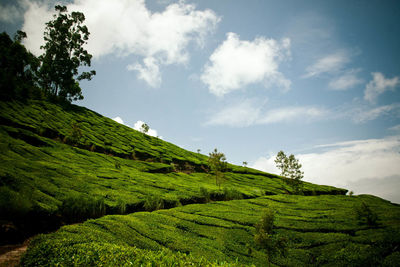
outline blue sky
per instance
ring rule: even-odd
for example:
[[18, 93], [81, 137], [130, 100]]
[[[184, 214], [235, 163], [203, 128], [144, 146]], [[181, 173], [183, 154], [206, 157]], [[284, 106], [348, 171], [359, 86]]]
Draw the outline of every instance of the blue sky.
[[[93, 81], [81, 83], [85, 99], [76, 103], [118, 120], [134, 128], [145, 122], [153, 129], [153, 134], [192, 151], [199, 149], [205, 154], [217, 148], [226, 154], [228, 161], [239, 164], [246, 160], [250, 166], [263, 170], [278, 173], [272, 161], [279, 150], [295, 154], [302, 162], [306, 181], [343, 187], [358, 193], [370, 193], [400, 203], [400, 114], [400, 31], [399, 27], [400, 5], [399, 1], [210, 1], [75, 0], [65, 2], [69, 9], [83, 12], [91, 35], [87, 48], [93, 55], [92, 67], [98, 72]], [[49, 21], [56, 1], [2, 1], [0, 12], [0, 26], [12, 35], [19, 28], [29, 35], [24, 44], [33, 52], [39, 55], [45, 21]]]

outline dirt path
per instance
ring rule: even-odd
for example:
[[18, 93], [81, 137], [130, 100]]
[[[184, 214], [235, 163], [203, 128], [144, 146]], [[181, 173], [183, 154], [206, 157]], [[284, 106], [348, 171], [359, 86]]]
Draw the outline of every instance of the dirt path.
[[1, 246], [0, 249], [0, 267], [4, 267], [9, 266], [11, 267], [18, 266], [21, 257], [25, 252], [27, 249], [29, 242], [30, 241], [27, 241], [22, 244], [17, 245], [13, 245]]

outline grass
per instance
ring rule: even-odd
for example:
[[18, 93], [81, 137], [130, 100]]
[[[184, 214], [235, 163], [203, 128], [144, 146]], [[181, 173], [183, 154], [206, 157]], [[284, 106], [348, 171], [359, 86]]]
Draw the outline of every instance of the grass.
[[[0, 225], [12, 225], [12, 228], [21, 229], [28, 235], [38, 231], [56, 229], [63, 224], [83, 221], [89, 218], [96, 218], [106, 214], [123, 214], [137, 211], [169, 208], [192, 203], [201, 203], [213, 200], [226, 200], [257, 197], [274, 194], [288, 194], [294, 192], [292, 187], [283, 182], [281, 177], [248, 168], [230, 165], [229, 170], [225, 175], [226, 179], [220, 191], [215, 184], [215, 179], [207, 173], [207, 157], [198, 153], [188, 151], [160, 139], [148, 136], [111, 120], [85, 108], [74, 106], [63, 108], [47, 102], [32, 101], [25, 104], [18, 102], [0, 102], [0, 159], [2, 163], [0, 167], [0, 215]], [[347, 190], [305, 183], [303, 191], [307, 194], [344, 194]], [[3, 233], [3, 243], [11, 241], [7, 233]], [[79, 126], [79, 134], [76, 133]]]
[[285, 266], [396, 266], [400, 257], [400, 206], [373, 196], [344, 196], [348, 190], [303, 182], [301, 195], [282, 177], [245, 167], [229, 164], [221, 190], [215, 183], [215, 178], [208, 173], [207, 156], [186, 150], [160, 139], [148, 136], [82, 107], [72, 105], [64, 107], [41, 101], [26, 102], [0, 102], [0, 243], [20, 241], [35, 233], [59, 230], [50, 234], [42, 234], [33, 239], [22, 261], [22, 266], [88, 266], [92, 265], [113, 266], [253, 266], [265, 266], [267, 255], [254, 241], [255, 227], [266, 207], [274, 211], [275, 219], [272, 235], [287, 240], [287, 256], [277, 255], [271, 257], [272, 265]]
[[[274, 210], [276, 219], [273, 230], [275, 234], [286, 237], [289, 241], [287, 255], [283, 257], [279, 256], [272, 257], [272, 264], [288, 266], [326, 265], [331, 266], [377, 266], [385, 261], [390, 262], [398, 258], [398, 246], [400, 239], [400, 208], [387, 201], [367, 195], [354, 197], [342, 196], [288, 196], [276, 195], [253, 199], [190, 205], [167, 210], [161, 210], [153, 212], [140, 212], [128, 215], [112, 215], [75, 225], [65, 226], [55, 233], [38, 236], [32, 243], [22, 262], [26, 266], [54, 264], [66, 265], [71, 257], [86, 257], [90, 263], [99, 256], [85, 253], [75, 248], [90, 248], [105, 244], [105, 249], [116, 247], [119, 251], [116, 255], [128, 250], [141, 249], [147, 251], [170, 251], [173, 256], [185, 254], [197, 259], [202, 257], [211, 262], [222, 262], [261, 266], [265, 265], [266, 254], [254, 242], [255, 225], [259, 220], [265, 206]], [[368, 203], [371, 209], [378, 214], [380, 227], [373, 227], [359, 224], [354, 208], [362, 202]], [[119, 255], [116, 259], [116, 265], [127, 264], [127, 259]]]

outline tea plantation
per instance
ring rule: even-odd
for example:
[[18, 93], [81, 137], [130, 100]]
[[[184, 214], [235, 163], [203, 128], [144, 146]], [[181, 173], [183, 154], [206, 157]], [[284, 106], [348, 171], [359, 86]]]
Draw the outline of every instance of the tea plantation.
[[[273, 265], [284, 266], [322, 265], [335, 266], [363, 266], [390, 265], [400, 261], [400, 206], [372, 196], [344, 196], [348, 190], [303, 182], [301, 195], [295, 195], [295, 191], [283, 177], [229, 164], [221, 189], [216, 185], [214, 177], [209, 173], [208, 156], [185, 150], [163, 140], [141, 133], [85, 108], [73, 105], [61, 106], [42, 101], [29, 100], [25, 103], [13, 101], [0, 102], [0, 244], [20, 242], [34, 234], [54, 231], [65, 225], [56, 232], [35, 237], [22, 261], [22, 265], [31, 266], [88, 266], [92, 265], [113, 266], [129, 265], [140, 266], [238, 266], [247, 265], [266, 266], [266, 252], [254, 243], [255, 225], [260, 219], [263, 210], [267, 207], [275, 211], [276, 217], [273, 235], [286, 238], [286, 252], [270, 259]], [[365, 216], [356, 211], [363, 205], [369, 209]], [[372, 214], [377, 218], [367, 219]]]

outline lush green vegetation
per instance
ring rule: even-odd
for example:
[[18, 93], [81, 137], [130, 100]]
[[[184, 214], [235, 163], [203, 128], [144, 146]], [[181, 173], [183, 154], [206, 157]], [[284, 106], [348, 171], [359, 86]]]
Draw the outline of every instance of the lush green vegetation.
[[[207, 156], [185, 150], [163, 140], [148, 136], [149, 126], [144, 124], [139, 132], [82, 107], [71, 105], [71, 101], [83, 98], [79, 84], [82, 79], [91, 79], [95, 71], [77, 73], [80, 65], [90, 66], [91, 55], [82, 47], [88, 39], [89, 31], [83, 24], [85, 18], [81, 12], [67, 13], [66, 6], [56, 6], [57, 15], [46, 24], [44, 54], [36, 59], [20, 42], [27, 35], [19, 31], [13, 41], [5, 32], [0, 35], [0, 55], [1, 59], [0, 94], [0, 244], [21, 241], [35, 233], [59, 230], [50, 234], [40, 234], [33, 239], [21, 262], [23, 266], [257, 266], [273, 265], [284, 266], [396, 266], [400, 260], [400, 206], [372, 196], [344, 196], [348, 190], [302, 182], [301, 166], [292, 154], [288, 159], [281, 150], [276, 162], [286, 178], [248, 168], [245, 161], [242, 167], [228, 164], [223, 153], [215, 150]], [[43, 101], [44, 98], [59, 105]]]
[[[400, 207], [373, 196], [345, 196], [346, 190], [304, 182], [300, 193], [282, 177], [239, 166], [228, 165], [224, 180], [220, 190], [210, 170], [207, 156], [180, 148], [172, 144], [126, 127], [87, 109], [73, 105], [61, 106], [41, 101], [30, 100], [26, 102], [0, 102], [0, 215], [2, 242], [21, 240], [32, 233], [54, 230], [64, 224], [82, 222], [90, 218], [97, 218], [82, 223], [62, 227], [59, 231], [48, 235], [40, 235], [33, 240], [23, 260], [23, 266], [58, 265], [64, 266], [100, 264], [106, 266], [141, 264], [175, 266], [234, 266], [249, 265], [264, 266], [269, 258], [272, 265], [299, 266], [308, 265], [355, 266], [396, 265], [400, 257], [399, 244]], [[268, 245], [282, 245], [282, 250], [272, 253], [256, 239], [256, 226], [266, 208], [274, 212], [274, 224], [267, 237]]]
[[[107, 214], [123, 214], [138, 211], [173, 207], [193, 203], [202, 203], [212, 200], [224, 200], [250, 198], [273, 194], [288, 194], [295, 191], [291, 186], [283, 182], [281, 177], [248, 168], [229, 165], [221, 189], [215, 184], [215, 178], [206, 172], [209, 168], [206, 156], [185, 150], [163, 140], [148, 136], [84, 108], [72, 105], [64, 107], [42, 101], [30, 101], [26, 103], [10, 101], [0, 103], [0, 158], [2, 163], [0, 167], [0, 218], [3, 231], [3, 242], [25, 238], [18, 233], [32, 234], [39, 231], [57, 229], [61, 224], [83, 221], [88, 218], [95, 218]], [[304, 188], [306, 194], [344, 194], [347, 190], [305, 183]]]
[[[201, 256], [212, 262], [237, 262], [241, 264], [266, 266], [266, 257], [265, 250], [258, 247], [254, 239], [256, 231], [254, 226], [259, 222], [263, 210], [267, 207], [274, 211], [275, 222], [273, 228], [268, 230], [274, 235], [287, 237], [286, 255], [276, 254], [271, 257], [272, 265], [287, 266], [324, 265], [331, 266], [376, 266], [380, 265], [393, 266], [398, 263], [400, 234], [400, 207], [387, 201], [371, 196], [318, 196], [276, 195], [251, 199], [188, 205], [183, 207], [152, 212], [140, 212], [128, 215], [112, 215], [74, 225], [64, 226], [58, 232], [47, 235], [40, 235], [32, 241], [31, 246], [23, 259], [23, 264], [28, 266], [39, 265], [43, 266], [60, 264], [66, 266], [75, 260], [79, 263], [88, 262], [99, 262], [110, 265], [114, 264], [119, 265], [127, 264], [131, 261], [139, 262], [150, 253], [149, 258], [153, 259], [154, 255], [151, 251], [166, 251], [160, 255], [167, 255], [166, 259], [182, 257], [182, 253], [190, 254], [189, 259], [197, 259]], [[360, 224], [353, 208], [365, 202], [379, 217], [379, 227]], [[134, 253], [142, 248], [144, 252]]]

